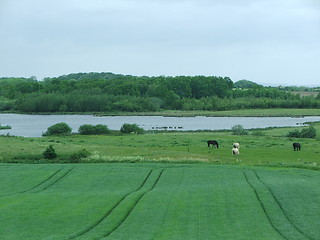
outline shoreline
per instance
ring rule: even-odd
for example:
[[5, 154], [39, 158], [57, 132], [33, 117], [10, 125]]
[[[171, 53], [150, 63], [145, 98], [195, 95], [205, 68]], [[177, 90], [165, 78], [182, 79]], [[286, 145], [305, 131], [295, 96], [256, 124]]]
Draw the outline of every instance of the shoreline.
[[214, 111], [179, 111], [167, 110], [169, 111], [147, 112], [46, 112], [38, 113], [30, 112], [30, 113], [15, 111], [8, 111], [0, 112], [0, 114], [14, 114], [37, 115], [90, 115], [99, 117], [108, 116], [152, 116], [175, 117], [194, 117], [198, 116], [211, 117], [292, 117], [301, 118], [309, 116], [320, 116], [320, 109], [242, 109], [240, 110]]

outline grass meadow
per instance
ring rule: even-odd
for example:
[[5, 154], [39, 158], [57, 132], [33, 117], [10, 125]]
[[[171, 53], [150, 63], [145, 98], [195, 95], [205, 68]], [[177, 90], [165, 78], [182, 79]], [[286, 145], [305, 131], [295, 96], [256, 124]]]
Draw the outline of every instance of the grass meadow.
[[[70, 156], [84, 149], [91, 154], [88, 158], [80, 159], [82, 163], [136, 162], [201, 163], [229, 164], [244, 165], [286, 165], [290, 166], [303, 165], [312, 165], [316, 167], [320, 162], [319, 154], [320, 152], [318, 139], [297, 139], [284, 137], [295, 128], [275, 128], [271, 129], [264, 129], [250, 130], [248, 135], [242, 136], [232, 135], [232, 131], [198, 132], [167, 132], [149, 133], [141, 135], [99, 136], [87, 136], [75, 135], [63, 137], [44, 137], [38, 138], [8, 137], [4, 136], [0, 137], [0, 162], [19, 163], [66, 163], [70, 162]], [[56, 151], [58, 158], [53, 160], [47, 160], [43, 158], [42, 153], [51, 144]], [[236, 156], [231, 155], [231, 150], [233, 142], [238, 142], [241, 144], [240, 155]], [[210, 139], [219, 141], [219, 148], [208, 148], [206, 141]], [[292, 143], [297, 141], [302, 144], [302, 151], [298, 152], [293, 152]], [[320, 132], [320, 124], [314, 124], [316, 129]]]
[[[284, 137], [293, 128], [275, 128], [269, 129], [250, 130], [248, 135], [236, 136], [228, 131], [204, 132], [163, 132], [138, 135], [100, 136], [79, 136], [29, 138], [0, 136], [0, 239], [25, 240], [47, 239], [54, 240], [86, 239], [143, 240], [155, 239], [164, 240], [196, 239], [259, 240], [287, 239], [292, 240], [320, 240], [320, 174], [319, 170], [320, 160], [319, 139], [295, 139]], [[49, 145], [53, 146], [58, 155], [58, 159], [48, 160], [43, 158], [42, 153]], [[84, 149], [89, 152], [90, 156], [80, 159], [80, 163], [70, 163], [70, 156]], [[241, 143], [239, 156], [232, 156], [231, 151], [233, 141]], [[208, 148], [206, 142], [209, 138], [219, 141], [219, 148]], [[293, 151], [292, 143], [298, 141], [302, 146], [301, 151]], [[316, 129], [320, 132], [320, 124], [315, 124]]]

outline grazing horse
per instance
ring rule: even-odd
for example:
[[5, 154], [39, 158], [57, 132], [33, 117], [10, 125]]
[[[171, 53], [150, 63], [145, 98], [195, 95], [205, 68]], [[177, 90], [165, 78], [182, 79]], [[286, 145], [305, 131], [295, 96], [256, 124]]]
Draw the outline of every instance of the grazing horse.
[[293, 143], [294, 152], [295, 151], [300, 151], [301, 150], [301, 146], [300, 143]]
[[209, 148], [211, 144], [213, 149], [213, 147], [219, 148], [218, 142], [215, 140], [208, 140], [207, 143]]

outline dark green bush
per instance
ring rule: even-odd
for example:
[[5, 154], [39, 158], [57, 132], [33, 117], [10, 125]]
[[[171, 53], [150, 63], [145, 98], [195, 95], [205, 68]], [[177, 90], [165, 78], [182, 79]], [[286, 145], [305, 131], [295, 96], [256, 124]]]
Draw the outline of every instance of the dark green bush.
[[91, 155], [92, 154], [85, 149], [83, 149], [75, 153], [70, 156], [70, 161], [73, 163], [77, 163], [81, 161], [81, 159], [87, 158], [87, 157]]
[[265, 136], [266, 135], [265, 132], [258, 130], [254, 131], [252, 133], [253, 136]]
[[84, 124], [86, 125], [81, 125], [78, 130], [79, 134], [84, 135], [105, 135], [110, 134], [110, 131], [106, 125], [99, 124], [95, 126], [90, 124]]
[[139, 127], [137, 124], [130, 124], [124, 123], [126, 124], [123, 124], [120, 130], [121, 133], [130, 134], [128, 133], [142, 134], [144, 133], [144, 129]]
[[43, 157], [46, 159], [53, 159], [57, 157], [57, 155], [55, 151], [55, 150], [51, 144], [43, 153]]
[[248, 131], [243, 128], [242, 125], [236, 125], [232, 127], [232, 131], [233, 135], [248, 135]]
[[44, 132], [43, 136], [61, 135], [63, 136], [70, 135], [72, 131], [72, 127], [71, 129], [66, 123], [62, 122], [63, 123], [58, 123], [49, 127], [45, 133]]
[[305, 128], [300, 131], [296, 129], [297, 130], [290, 131], [287, 136], [287, 137], [302, 138], [315, 138], [317, 134], [317, 133], [316, 129], [312, 126], [307, 127], [309, 128]]
[[316, 129], [312, 126], [307, 127], [309, 128], [305, 128], [301, 130], [301, 137], [304, 138], [315, 138], [317, 134], [317, 133]]
[[297, 130], [290, 131], [287, 135], [287, 137], [298, 138], [302, 137], [301, 136], [301, 135], [300, 131], [296, 129]]

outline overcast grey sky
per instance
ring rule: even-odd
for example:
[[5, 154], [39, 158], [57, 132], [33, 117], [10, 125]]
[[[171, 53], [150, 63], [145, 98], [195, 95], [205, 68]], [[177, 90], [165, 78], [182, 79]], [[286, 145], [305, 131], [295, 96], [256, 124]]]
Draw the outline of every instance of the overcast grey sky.
[[111, 72], [123, 74], [156, 76], [201, 75], [228, 76], [234, 81], [245, 79], [264, 84], [289, 85], [320, 85], [320, 0], [314, 0], [0, 0], [0, 77], [26, 77], [35, 76], [39, 79], [77, 72]]

